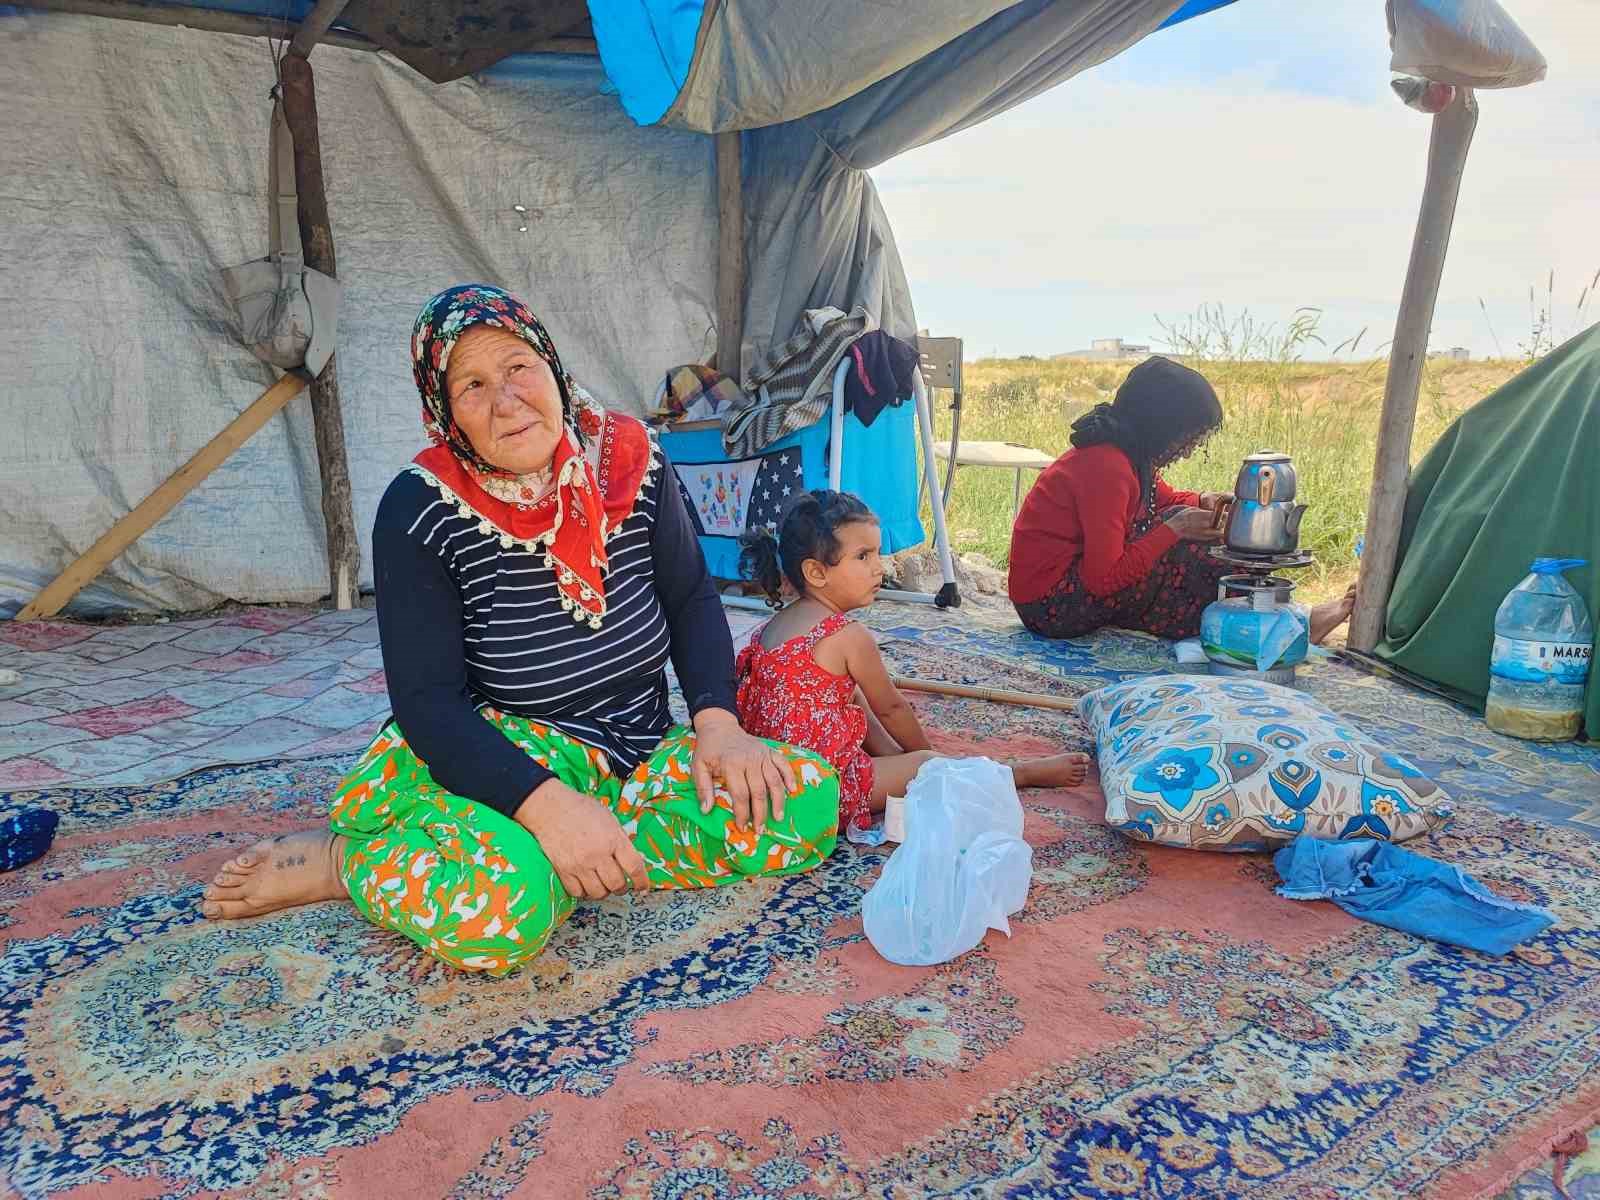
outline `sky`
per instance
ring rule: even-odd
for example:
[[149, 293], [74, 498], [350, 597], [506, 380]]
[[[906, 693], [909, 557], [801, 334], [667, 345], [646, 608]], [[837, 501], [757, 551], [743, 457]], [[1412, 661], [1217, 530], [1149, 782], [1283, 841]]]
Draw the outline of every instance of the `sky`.
[[[1360, 355], [1381, 352], [1391, 336], [1422, 189], [1430, 118], [1406, 107], [1390, 92], [1389, 47], [1382, 0], [1238, 0], [1232, 5], [1154, 34], [1107, 62], [982, 125], [899, 156], [871, 172], [893, 226], [922, 326], [935, 335], [964, 337], [966, 357], [1058, 354], [1107, 336], [1164, 347], [1160, 319], [1172, 325], [1207, 304], [1282, 328], [1302, 305], [1320, 308], [1318, 357], [1361, 332]], [[1522, 88], [1478, 92], [1480, 115], [1466, 168], [1432, 331], [1432, 348], [1465, 346], [1477, 357], [1517, 354], [1530, 335], [1528, 288], [1542, 295], [1553, 270], [1555, 327], [1563, 338], [1600, 318], [1600, 296], [1589, 302], [1584, 323], [1574, 313], [1579, 294], [1600, 269], [1600, 0], [1501, 0], [1549, 62], [1546, 80]]]

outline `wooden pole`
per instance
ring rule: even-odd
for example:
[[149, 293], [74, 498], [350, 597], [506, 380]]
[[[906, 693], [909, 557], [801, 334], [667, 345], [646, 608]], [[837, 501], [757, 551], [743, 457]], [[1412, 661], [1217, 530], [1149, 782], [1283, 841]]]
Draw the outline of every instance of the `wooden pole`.
[[1391, 347], [1367, 518], [1356, 605], [1348, 637], [1349, 646], [1364, 653], [1372, 651], [1383, 635], [1386, 611], [1393, 584], [1410, 470], [1410, 457], [1417, 400], [1434, 311], [1465, 162], [1479, 113], [1472, 89], [1460, 88], [1451, 104], [1433, 118], [1423, 195]]
[[349, 0], [318, 0], [313, 9], [301, 23], [294, 34], [288, 53], [307, 58], [313, 47], [324, 38], [333, 23], [348, 4]]
[[[291, 24], [270, 18], [243, 13], [166, 3], [162, 0], [29, 0], [27, 7], [56, 12], [136, 21], [158, 25], [187, 27], [203, 31], [282, 39], [297, 28]], [[381, 48], [372, 40], [344, 31], [323, 31], [316, 40], [320, 43], [348, 49], [376, 51]]]
[[[335, 353], [311, 386], [311, 403], [321, 482], [321, 505], [326, 531], [330, 594], [339, 610], [353, 607], [360, 579], [360, 549], [354, 519]], [[293, 137], [298, 213], [306, 266], [337, 279], [336, 261], [323, 174], [313, 72], [305, 57], [290, 52], [282, 59], [281, 74], [284, 115]]]
[[742, 381], [742, 353], [746, 263], [745, 259], [741, 135], [737, 130], [715, 134], [715, 148], [719, 225], [717, 287], [717, 370], [737, 381]]
[[156, 523], [311, 381], [302, 371], [286, 373], [138, 505], [118, 521], [15, 616], [19, 622], [53, 617], [115, 558]]
[[892, 675], [891, 680], [896, 687], [905, 690], [963, 698], [977, 699], [996, 703], [1073, 712], [1078, 710], [1078, 699], [1051, 696], [1035, 693], [946, 683], [896, 675]]
[[[281, 40], [297, 31], [298, 27], [282, 20], [245, 13], [168, 3], [164, 0], [30, 0], [26, 7], [61, 13], [128, 20], [156, 25]], [[516, 47], [518, 53], [597, 55], [599, 47], [593, 38], [558, 35]], [[384, 49], [377, 42], [351, 31], [327, 29], [314, 38], [315, 44], [371, 52]]]

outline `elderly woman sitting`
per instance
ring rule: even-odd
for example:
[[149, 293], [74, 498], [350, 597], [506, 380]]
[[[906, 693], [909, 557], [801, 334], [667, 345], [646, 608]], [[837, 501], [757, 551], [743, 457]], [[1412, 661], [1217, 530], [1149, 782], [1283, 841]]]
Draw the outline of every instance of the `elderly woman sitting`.
[[[735, 718], [732, 641], [679, 491], [649, 431], [634, 418], [604, 410], [568, 375], [545, 329], [523, 303], [497, 288], [463, 285], [431, 298], [417, 319], [411, 351], [426, 430], [434, 443], [389, 486], [378, 511], [373, 540], [381, 646], [394, 713], [334, 797], [331, 827], [261, 843], [230, 861], [206, 890], [201, 910], [210, 918], [249, 917], [296, 904], [347, 897], [374, 923], [402, 933], [442, 960], [466, 969], [503, 972], [536, 956], [580, 898], [599, 899], [628, 889], [698, 887], [808, 870], [835, 848], [838, 780], [818, 757], [744, 734]], [[670, 654], [694, 727], [671, 727], [665, 671]]]

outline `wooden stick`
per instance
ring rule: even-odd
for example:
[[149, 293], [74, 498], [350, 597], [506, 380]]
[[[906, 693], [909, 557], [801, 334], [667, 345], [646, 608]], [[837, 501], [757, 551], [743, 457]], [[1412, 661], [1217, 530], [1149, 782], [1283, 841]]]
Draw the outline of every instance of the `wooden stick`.
[[1356, 605], [1347, 637], [1351, 648], [1369, 653], [1383, 636], [1385, 617], [1394, 579], [1409, 480], [1411, 447], [1418, 396], [1431, 327], [1465, 162], [1477, 120], [1478, 107], [1470, 89], [1461, 88], [1453, 102], [1433, 118], [1423, 194], [1390, 352], [1361, 562]]
[[129, 513], [122, 518], [17, 614], [16, 621], [46, 619], [58, 613], [80, 590], [98, 576], [106, 566], [169, 511], [310, 382], [302, 371], [286, 373]]
[[717, 370], [742, 385], [742, 352], [746, 265], [745, 261], [741, 134], [736, 130], [714, 134], [719, 223], [717, 289], [717, 313], [718, 327]]
[[1037, 693], [946, 683], [895, 675], [890, 677], [896, 687], [906, 690], [957, 697], [983, 700], [989, 702], [1073, 712], [1077, 711], [1078, 703], [1076, 698], [1055, 697]]
[[[311, 386], [311, 405], [321, 484], [321, 507], [325, 527], [330, 596], [338, 610], [353, 608], [360, 571], [360, 546], [355, 526], [335, 352]], [[292, 52], [284, 57], [281, 70], [284, 115], [293, 137], [298, 213], [306, 266], [337, 279], [337, 268], [324, 180], [313, 72], [307, 59]]]

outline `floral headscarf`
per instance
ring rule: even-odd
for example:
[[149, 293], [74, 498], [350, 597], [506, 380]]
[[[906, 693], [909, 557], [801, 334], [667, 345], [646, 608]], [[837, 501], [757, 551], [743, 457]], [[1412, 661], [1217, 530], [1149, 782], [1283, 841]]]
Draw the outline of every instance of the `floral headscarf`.
[[485, 475], [507, 474], [480, 457], [452, 416], [446, 382], [449, 357], [458, 339], [474, 325], [501, 327], [526, 342], [550, 367], [560, 394], [565, 423], [578, 433], [580, 444], [598, 432], [598, 427], [584, 429], [575, 410], [575, 396], [581, 391], [564, 368], [550, 335], [533, 312], [519, 299], [500, 288], [481, 284], [468, 284], [445, 289], [425, 303], [416, 320], [412, 340], [413, 375], [423, 404], [422, 420], [429, 437], [437, 445], [447, 446], [463, 463]]
[[[425, 303], [415, 323], [411, 346], [414, 376], [421, 399], [424, 428], [434, 445], [415, 458], [415, 468], [484, 533], [497, 533], [502, 547], [541, 553], [554, 573], [564, 608], [597, 630], [605, 613], [606, 541], [631, 512], [656, 460], [654, 445], [642, 422], [604, 409], [566, 371], [544, 326], [523, 302], [498, 287], [471, 283], [442, 291]], [[566, 430], [554, 451], [548, 482], [534, 483], [483, 460], [453, 418], [445, 381], [450, 354], [459, 337], [476, 325], [499, 326], [525, 341], [550, 367], [560, 393]]]

